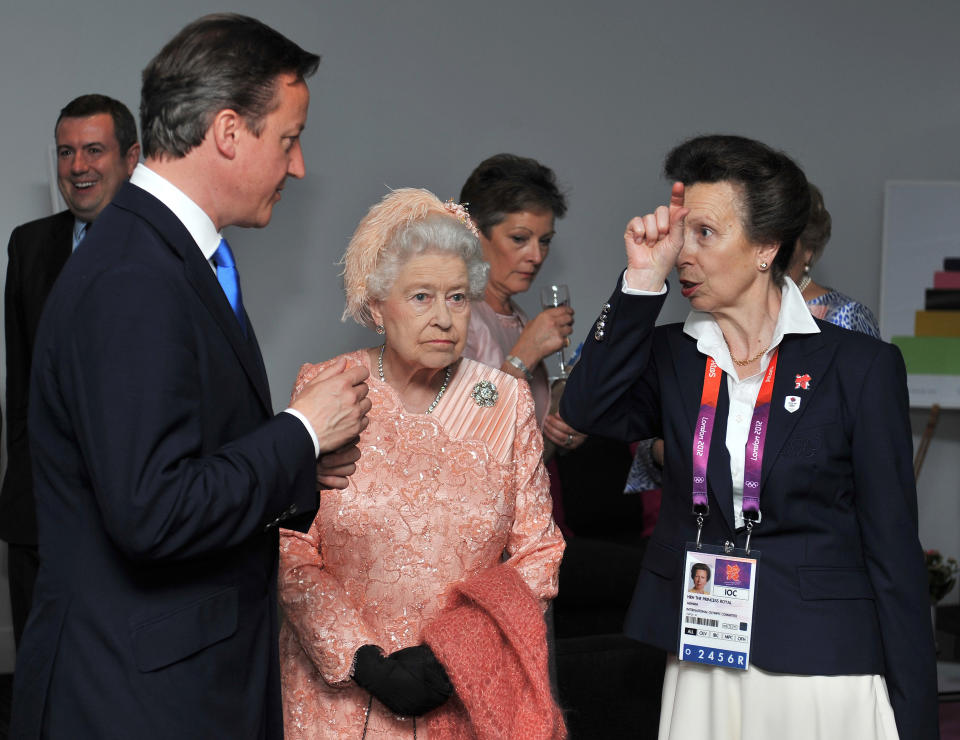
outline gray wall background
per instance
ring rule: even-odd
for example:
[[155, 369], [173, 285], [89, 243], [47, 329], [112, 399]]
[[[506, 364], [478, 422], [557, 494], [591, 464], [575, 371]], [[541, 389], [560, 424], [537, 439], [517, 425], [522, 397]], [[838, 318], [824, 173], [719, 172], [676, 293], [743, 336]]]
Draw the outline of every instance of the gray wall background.
[[[0, 198], [0, 232], [51, 212], [47, 154], [58, 109], [76, 94], [102, 91], [137, 109], [141, 68], [182, 25], [205, 12], [231, 10], [256, 15], [325, 58], [311, 87], [311, 116], [303, 139], [308, 175], [287, 187], [269, 228], [229, 233], [242, 272], [245, 300], [260, 337], [277, 409], [283, 407], [298, 366], [376, 341], [373, 334], [339, 321], [343, 300], [336, 262], [360, 217], [389, 187], [426, 186], [442, 198], [455, 197], [474, 164], [504, 150], [536, 157], [554, 168], [570, 196], [570, 209], [536, 285], [552, 280], [568, 282], [578, 317], [575, 340], [583, 339], [623, 263], [622, 233], [626, 220], [663, 202], [670, 189], [658, 172], [669, 147], [696, 133], [731, 132], [758, 138], [792, 154], [821, 188], [834, 218], [834, 237], [815, 273], [817, 281], [838, 287], [876, 309], [879, 297], [883, 184], [888, 179], [959, 180], [960, 172], [959, 4], [952, 0], [870, 3], [689, 0], [683, 3], [642, 3], [631, 0], [506, 2], [327, 0], [235, 1], [229, 8], [203, 0], [127, 1], [6, 0], [0, 14], [0, 88], [3, 92]], [[958, 466], [960, 439], [958, 412], [944, 414], [920, 481], [921, 536], [925, 546], [960, 555]], [[0, 577], [0, 671], [13, 664], [5, 581]], [[665, 319], [685, 316], [686, 304], [678, 294], [670, 298]], [[520, 302], [531, 312], [538, 307], [535, 289]], [[922, 432], [926, 413], [917, 411], [913, 427]]]

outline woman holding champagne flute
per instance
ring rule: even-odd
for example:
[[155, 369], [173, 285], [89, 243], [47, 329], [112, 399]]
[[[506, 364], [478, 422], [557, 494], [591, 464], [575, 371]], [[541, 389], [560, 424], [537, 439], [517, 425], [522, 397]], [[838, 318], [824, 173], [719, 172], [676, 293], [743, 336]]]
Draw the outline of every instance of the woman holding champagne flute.
[[567, 206], [552, 170], [533, 159], [500, 153], [485, 160], [470, 174], [459, 195], [478, 228], [484, 256], [491, 267], [483, 301], [473, 304], [464, 356], [496, 367], [530, 383], [537, 413], [545, 438], [561, 448], [569, 450], [578, 447], [586, 438], [564, 422], [557, 413], [550, 413], [550, 387], [543, 359], [569, 346], [574, 314], [567, 297], [543, 297], [544, 310], [530, 320], [511, 297], [529, 289], [548, 253], [555, 231], [555, 220], [564, 216]]

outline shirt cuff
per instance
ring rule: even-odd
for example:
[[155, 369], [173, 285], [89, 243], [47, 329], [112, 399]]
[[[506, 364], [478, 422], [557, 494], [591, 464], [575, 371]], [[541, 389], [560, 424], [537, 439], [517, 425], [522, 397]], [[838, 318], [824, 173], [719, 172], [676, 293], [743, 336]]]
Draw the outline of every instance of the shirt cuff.
[[292, 415], [301, 421], [311, 437], [315, 452], [315, 457], [319, 458], [320, 451], [319, 442], [316, 434], [310, 423], [304, 415], [292, 408], [286, 408], [284, 412]]
[[655, 296], [667, 293], [667, 285], [666, 280], [660, 290], [653, 292], [630, 288], [626, 280], [626, 273], [625, 271], [622, 280], [622, 293], [630, 295], [641, 296]]

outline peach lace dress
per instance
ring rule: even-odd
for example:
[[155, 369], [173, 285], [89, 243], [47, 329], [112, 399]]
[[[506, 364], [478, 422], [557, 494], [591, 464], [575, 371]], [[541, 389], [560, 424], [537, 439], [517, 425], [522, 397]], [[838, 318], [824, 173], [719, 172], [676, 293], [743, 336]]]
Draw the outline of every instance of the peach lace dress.
[[[414, 720], [395, 716], [349, 678], [354, 651], [364, 644], [377, 644], [389, 653], [421, 642], [422, 629], [443, 607], [446, 588], [506, 559], [544, 604], [556, 594], [558, 569], [565, 542], [552, 520], [548, 481], [542, 462], [542, 440], [528, 387], [502, 371], [462, 358], [441, 401], [430, 415], [406, 412], [393, 388], [380, 380], [364, 349], [346, 355], [349, 365], [359, 364], [370, 369], [370, 424], [360, 437], [361, 458], [346, 490], [323, 491], [318, 514], [307, 534], [281, 529], [279, 588], [283, 617], [279, 639], [286, 738], [290, 739], [399, 738], [414, 738]], [[500, 396], [492, 407], [480, 407], [470, 395], [481, 380], [493, 382]], [[296, 390], [320, 371], [326, 363], [301, 367]], [[416, 722], [416, 737], [425, 738], [425, 722]]]

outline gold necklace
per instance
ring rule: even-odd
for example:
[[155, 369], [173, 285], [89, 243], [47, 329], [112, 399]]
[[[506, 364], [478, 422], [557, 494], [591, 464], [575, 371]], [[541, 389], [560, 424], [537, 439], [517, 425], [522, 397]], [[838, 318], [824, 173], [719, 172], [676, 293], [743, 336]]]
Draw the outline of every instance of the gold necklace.
[[725, 337], [724, 340], [733, 363], [739, 367], [744, 367], [751, 364], [760, 358], [770, 349], [770, 345], [752, 357], [746, 360], [738, 360], [733, 357], [732, 353]]
[[[443, 383], [433, 401], [426, 410], [425, 414], [431, 414], [441, 399], [445, 392], [452, 373], [452, 365], [447, 366]], [[382, 382], [386, 383], [383, 370], [383, 356], [385, 348], [385, 342], [380, 348], [378, 358], [378, 370], [379, 378]]]

